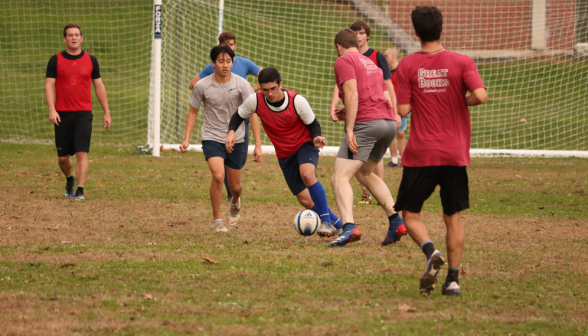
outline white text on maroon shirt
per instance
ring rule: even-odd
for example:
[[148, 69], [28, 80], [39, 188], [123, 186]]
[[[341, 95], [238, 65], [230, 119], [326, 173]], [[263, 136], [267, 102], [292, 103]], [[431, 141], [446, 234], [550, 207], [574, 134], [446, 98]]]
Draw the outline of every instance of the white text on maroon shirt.
[[443, 88], [449, 86], [449, 80], [445, 77], [447, 77], [448, 69], [428, 70], [419, 67], [418, 72], [418, 88], [429, 89], [434, 88], [431, 90], [426, 90], [423, 92], [444, 92], [445, 89], [440, 90], [435, 88]]

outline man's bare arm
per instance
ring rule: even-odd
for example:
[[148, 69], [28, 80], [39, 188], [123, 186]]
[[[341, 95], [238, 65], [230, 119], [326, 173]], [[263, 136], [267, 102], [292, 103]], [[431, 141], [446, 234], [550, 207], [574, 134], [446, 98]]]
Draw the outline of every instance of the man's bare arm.
[[106, 90], [101, 78], [93, 79], [94, 89], [97, 97], [101, 105], [104, 112], [103, 125], [108, 131], [111, 124], [111, 118], [108, 103], [107, 97]]
[[398, 112], [401, 117], [406, 117], [411, 111], [411, 105], [409, 104], [402, 104], [398, 105]]
[[358, 99], [357, 82], [355, 79], [351, 79], [344, 82], [342, 86], [343, 86], [344, 94], [345, 98], [344, 103], [346, 110], [346, 130], [353, 132], [353, 127], [354, 127], [358, 109]]
[[46, 78], [45, 91], [46, 100], [48, 105], [49, 113], [49, 119], [52, 124], [57, 125], [61, 122], [59, 115], [56, 111], [55, 106], [55, 88], [56, 78]]
[[190, 137], [195, 125], [199, 109], [195, 108], [191, 105], [187, 116], [185, 132], [185, 137], [183, 142], [180, 146], [180, 149], [182, 153], [186, 152], [189, 145]]
[[191, 91], [194, 87], [201, 79], [199, 76], [200, 75], [196, 75], [189, 84], [189, 89], [191, 89]]
[[330, 111], [330, 116], [333, 121], [338, 121], [337, 117], [336, 116], [336, 112], [335, 110], [340, 100], [338, 95], [339, 93], [339, 91], [337, 85], [335, 85], [333, 93], [332, 101]]
[[[258, 81], [253, 87], [254, 92], [260, 91], [261, 87], [259, 83]], [[263, 69], [264, 68], [260, 68], [259, 72], [256, 75], [256, 77], [258, 77], [260, 73]]]
[[478, 88], [468, 96], [466, 96], [466, 105], [469, 106], [476, 106], [484, 103], [487, 99], [487, 92], [485, 88]]

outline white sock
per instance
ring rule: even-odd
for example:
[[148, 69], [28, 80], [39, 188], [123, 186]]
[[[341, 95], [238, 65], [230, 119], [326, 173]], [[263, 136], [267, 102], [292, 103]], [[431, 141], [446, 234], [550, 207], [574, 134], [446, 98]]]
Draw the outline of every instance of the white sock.
[[398, 157], [392, 157], [392, 163], [397, 164], [398, 164]]

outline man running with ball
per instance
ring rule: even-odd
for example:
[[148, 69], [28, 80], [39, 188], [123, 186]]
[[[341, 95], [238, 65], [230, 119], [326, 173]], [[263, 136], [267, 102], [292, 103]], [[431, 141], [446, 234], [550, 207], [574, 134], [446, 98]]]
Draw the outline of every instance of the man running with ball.
[[301, 205], [316, 212], [320, 217], [322, 223], [316, 233], [322, 237], [333, 237], [342, 226], [340, 219], [329, 209], [325, 191], [322, 185], [316, 177], [316, 167], [318, 163], [319, 148], [323, 147], [326, 143], [326, 139], [321, 136], [321, 128], [307, 100], [296, 92], [288, 90], [282, 88], [282, 80], [279, 71], [272, 67], [261, 70], [258, 79], [262, 91], [249, 97], [231, 118], [229, 125], [229, 132], [226, 139], [226, 148], [229, 153], [234, 152], [235, 142], [235, 131], [239, 128], [243, 121], [256, 113], [260, 118], [265, 131], [275, 147], [277, 157], [287, 183], [291, 191], [297, 198]]

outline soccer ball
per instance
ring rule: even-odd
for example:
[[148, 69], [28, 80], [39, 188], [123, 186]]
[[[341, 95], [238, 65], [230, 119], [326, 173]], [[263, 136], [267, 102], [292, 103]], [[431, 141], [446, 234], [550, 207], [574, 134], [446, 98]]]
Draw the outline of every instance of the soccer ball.
[[320, 223], [320, 219], [319, 215], [315, 212], [311, 210], [306, 209], [297, 213], [293, 220], [295, 230], [301, 235], [306, 236], [311, 236], [316, 232], [318, 228]]

